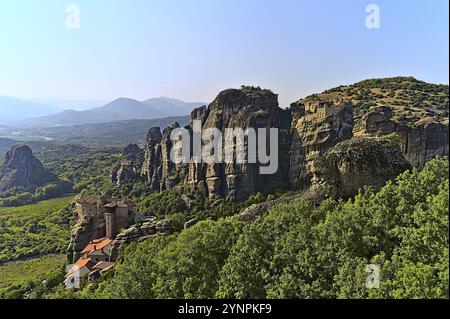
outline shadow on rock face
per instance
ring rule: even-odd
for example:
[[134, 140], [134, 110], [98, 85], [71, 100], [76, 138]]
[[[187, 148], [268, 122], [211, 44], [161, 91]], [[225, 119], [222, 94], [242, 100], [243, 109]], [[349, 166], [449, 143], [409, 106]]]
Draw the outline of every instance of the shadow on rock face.
[[317, 203], [327, 198], [340, 198], [347, 199], [357, 195], [359, 190], [365, 187], [370, 187], [377, 190], [384, 186], [388, 180], [393, 180], [401, 173], [412, 168], [411, 164], [405, 159], [397, 143], [387, 138], [365, 138], [359, 137], [339, 143], [318, 159], [314, 168], [314, 175], [311, 186], [304, 194], [304, 199]]

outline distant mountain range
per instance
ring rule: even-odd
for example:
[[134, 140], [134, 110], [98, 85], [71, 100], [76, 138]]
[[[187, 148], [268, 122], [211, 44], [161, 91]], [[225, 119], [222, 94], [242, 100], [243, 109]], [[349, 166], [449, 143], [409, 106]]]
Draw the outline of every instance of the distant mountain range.
[[195, 102], [189, 103], [179, 100], [166, 97], [151, 98], [143, 101], [127, 98], [119, 98], [103, 106], [80, 111], [70, 110], [63, 110], [54, 106], [37, 102], [27, 101], [9, 97], [0, 97], [0, 124], [18, 126], [38, 126], [43, 127], [80, 125], [100, 123], [106, 123], [114, 121], [141, 119], [152, 119], [163, 118], [173, 116], [184, 116], [189, 114], [194, 108], [207, 104], [202, 102]]
[[53, 105], [31, 101], [21, 99], [13, 97], [5, 96], [0, 96], [0, 123], [5, 125], [10, 124], [13, 122], [21, 121], [30, 118], [44, 116], [49, 114], [56, 113], [63, 110]]
[[100, 107], [109, 103], [109, 100], [84, 99], [32, 99], [32, 101], [45, 104], [54, 105], [58, 107], [63, 110], [74, 110], [78, 111], [91, 109], [93, 108]]

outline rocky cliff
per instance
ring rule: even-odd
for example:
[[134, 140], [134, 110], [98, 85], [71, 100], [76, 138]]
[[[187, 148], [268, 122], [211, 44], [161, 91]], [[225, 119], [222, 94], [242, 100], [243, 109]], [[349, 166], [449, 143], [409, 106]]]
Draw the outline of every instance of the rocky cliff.
[[134, 180], [140, 175], [139, 168], [142, 164], [142, 161], [144, 153], [137, 144], [131, 144], [122, 149], [122, 161], [119, 170], [113, 171], [111, 177], [111, 181], [119, 186], [128, 180]]
[[340, 86], [321, 93], [312, 95], [303, 99], [300, 103], [306, 103], [310, 101], [326, 101], [343, 100], [351, 102], [353, 106], [354, 127], [352, 132], [356, 136], [379, 136], [394, 134], [398, 136], [401, 149], [406, 159], [415, 167], [421, 167], [429, 160], [437, 156], [448, 156], [448, 125], [449, 103], [449, 85], [433, 84], [420, 81], [412, 77], [393, 77], [391, 78], [371, 79], [362, 81], [348, 86]]
[[433, 122], [411, 127], [403, 124], [397, 123], [392, 120], [393, 112], [389, 107], [374, 107], [357, 121], [354, 128], [354, 132], [355, 136], [382, 136], [394, 133], [398, 136], [401, 149], [404, 156], [414, 167], [423, 167], [426, 162], [437, 156], [447, 156], [449, 151], [448, 138], [449, 140], [448, 129], [448, 125]]
[[291, 155], [290, 162], [289, 178], [291, 185], [303, 186], [309, 183], [314, 171], [314, 165], [320, 156], [339, 142], [348, 139], [352, 138], [353, 120], [353, 113], [352, 104], [347, 102], [339, 101], [326, 102], [318, 100], [305, 102], [300, 101], [291, 105], [292, 119]]
[[[145, 139], [145, 158], [142, 173], [150, 184], [151, 190], [161, 190], [173, 187], [182, 182], [193, 192], [200, 192], [210, 198], [223, 197], [229, 200], [242, 200], [259, 191], [269, 191], [275, 187], [284, 186], [287, 169], [286, 160], [287, 152], [279, 154], [280, 168], [277, 173], [266, 176], [259, 174], [259, 164], [255, 163], [212, 163], [200, 162], [193, 160], [189, 163], [174, 164], [170, 159], [170, 150], [174, 144], [170, 139], [171, 131], [179, 127], [178, 122], [161, 132], [159, 128], [151, 128]], [[223, 132], [228, 128], [239, 128], [243, 130], [250, 128], [279, 128], [281, 133], [279, 137], [282, 145], [288, 143], [289, 113], [281, 109], [278, 104], [277, 96], [270, 91], [252, 87], [243, 87], [239, 89], [231, 89], [221, 92], [209, 106], [196, 109], [192, 112], [190, 123], [186, 128], [190, 133], [194, 130], [193, 126], [195, 120], [199, 121], [202, 131], [212, 128], [216, 128]], [[223, 140], [222, 153], [225, 153], [225, 140]], [[247, 139], [244, 146], [247, 155], [248, 144]], [[213, 138], [205, 140], [203, 145], [210, 142]]]
[[[276, 94], [269, 90], [244, 86], [239, 89], [229, 89], [220, 93], [211, 104], [196, 109], [192, 112], [187, 130], [193, 133], [195, 119], [200, 123], [201, 129], [216, 128], [223, 132], [226, 128], [279, 128], [278, 171], [270, 175], [259, 174], [260, 164], [248, 163], [209, 163], [194, 161], [177, 164], [170, 161], [170, 151], [173, 145], [170, 136], [173, 130], [180, 127], [177, 122], [161, 131], [158, 127], [150, 129], [145, 139], [144, 158], [141, 172], [154, 192], [178, 186], [191, 192], [200, 192], [210, 198], [220, 197], [232, 201], [240, 201], [257, 192], [268, 193], [289, 188], [306, 187], [323, 168], [317, 168], [325, 154], [331, 154], [336, 145], [349, 140], [350, 146], [362, 151], [367, 149], [360, 148], [362, 141], [359, 137], [376, 138], [392, 134], [396, 135], [400, 152], [411, 166], [420, 167], [436, 156], [448, 156], [448, 117], [444, 116], [449, 103], [444, 94], [448, 87], [442, 86], [428, 86], [412, 78], [394, 78], [383, 80], [369, 80], [347, 87], [342, 87], [311, 96], [294, 103], [286, 110], [279, 107]], [[392, 157], [384, 171], [397, 175], [399, 167], [403, 169], [410, 167], [403, 162], [396, 166], [400, 162], [396, 152], [371, 144], [371, 152], [378, 152], [379, 157]], [[411, 95], [417, 90], [425, 91], [418, 96], [428, 95], [422, 101], [424, 107], [420, 107]], [[379, 177], [378, 181], [387, 180], [389, 176]], [[210, 137], [202, 145], [211, 141]], [[248, 141], [244, 150], [248, 151]], [[426, 120], [419, 118], [426, 115]], [[191, 136], [191, 149], [193, 144]]]
[[33, 156], [32, 151], [27, 145], [14, 145], [6, 155], [3, 165], [0, 168], [0, 192], [16, 187], [20, 187], [28, 191], [33, 191], [38, 187], [51, 179], [51, 175], [45, 171], [41, 163], [37, 158]]

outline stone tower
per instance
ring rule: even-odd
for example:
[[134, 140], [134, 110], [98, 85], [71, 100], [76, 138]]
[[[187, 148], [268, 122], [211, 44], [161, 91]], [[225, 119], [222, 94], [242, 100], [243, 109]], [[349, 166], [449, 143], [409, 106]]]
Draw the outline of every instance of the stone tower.
[[114, 213], [108, 212], [104, 214], [106, 231], [106, 237], [112, 239], [115, 237], [115, 218]]

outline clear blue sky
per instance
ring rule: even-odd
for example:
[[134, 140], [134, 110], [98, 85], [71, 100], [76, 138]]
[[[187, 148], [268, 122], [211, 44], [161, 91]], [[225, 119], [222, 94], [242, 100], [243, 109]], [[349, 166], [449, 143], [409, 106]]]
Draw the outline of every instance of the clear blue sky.
[[[248, 84], [269, 88], [280, 95], [280, 104], [285, 105], [306, 95], [342, 84], [348, 84], [367, 78], [400, 75], [411, 75], [423, 80], [436, 83], [449, 83], [448, 0], [338, 0], [175, 0], [0, 0], [0, 94], [29, 98], [90, 99], [109, 99], [124, 96], [141, 99], [163, 95], [191, 101], [210, 101], [222, 89]], [[377, 3], [381, 10], [381, 29], [369, 29], [365, 27], [366, 7], [370, 3]], [[66, 6], [69, 2], [78, 4], [81, 10], [79, 30], [66, 29]]]

